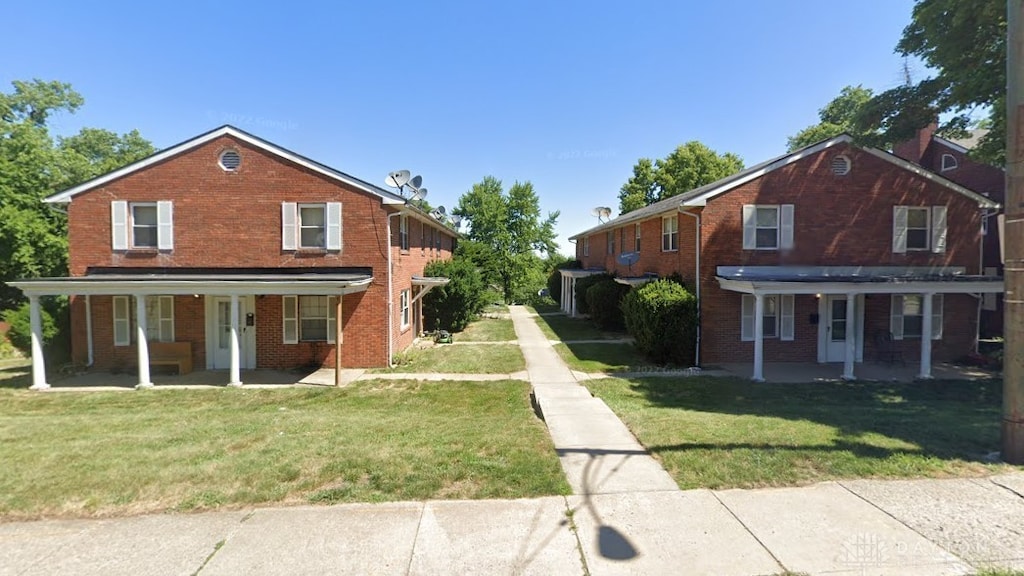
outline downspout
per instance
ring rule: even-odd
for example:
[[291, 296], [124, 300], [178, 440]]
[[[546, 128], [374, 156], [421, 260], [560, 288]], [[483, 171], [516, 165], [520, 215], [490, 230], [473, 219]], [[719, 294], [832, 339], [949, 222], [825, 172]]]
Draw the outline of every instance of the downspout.
[[393, 278], [392, 245], [391, 247], [392, 236], [391, 219], [396, 216], [400, 216], [402, 212], [398, 211], [389, 215], [386, 220], [387, 256], [388, 300], [387, 299], [388, 312], [387, 316], [388, 324], [388, 339], [387, 346], [388, 364], [389, 368], [394, 368], [393, 355], [393, 316], [394, 312], [393, 308]]
[[86, 329], [87, 333], [87, 367], [92, 367], [94, 363], [94, 347], [92, 323], [91, 310], [91, 297], [85, 294]]
[[701, 243], [701, 216], [681, 209], [680, 207], [679, 213], [695, 218], [696, 233], [695, 238], [695, 293], [698, 305], [697, 310], [696, 344], [695, 349], [695, 365], [699, 367], [700, 363], [701, 335], [702, 331], [701, 327], [702, 321], [701, 322], [702, 315], [701, 311], [702, 307], [700, 283], [701, 271], [700, 265]]

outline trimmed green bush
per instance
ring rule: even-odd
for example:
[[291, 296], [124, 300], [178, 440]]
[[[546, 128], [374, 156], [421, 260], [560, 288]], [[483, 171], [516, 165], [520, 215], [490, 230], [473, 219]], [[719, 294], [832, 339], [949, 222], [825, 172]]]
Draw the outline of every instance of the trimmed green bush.
[[576, 310], [580, 314], [588, 314], [590, 313], [586, 297], [586, 293], [589, 288], [595, 284], [604, 280], [613, 279], [612, 275], [604, 273], [582, 277], [577, 279], [575, 285]]
[[446, 286], [435, 287], [423, 297], [423, 311], [426, 330], [446, 330], [452, 332], [462, 331], [474, 317], [481, 312], [486, 304], [486, 287], [479, 271], [470, 259], [457, 256], [450, 260], [429, 262], [425, 268], [424, 276], [446, 277], [451, 280]]
[[603, 330], [623, 330], [625, 326], [621, 303], [623, 298], [630, 290], [629, 286], [620, 284], [609, 278], [604, 278], [588, 288], [586, 292], [586, 299], [591, 321], [599, 328]]
[[[26, 355], [31, 354], [31, 327], [30, 304], [26, 302], [17, 308], [4, 311], [3, 318], [10, 326], [7, 337], [11, 344]], [[44, 308], [40, 309], [42, 323], [43, 339], [44, 345], [50, 343], [58, 333], [58, 329], [52, 317]]]
[[659, 364], [671, 363], [683, 366], [693, 366], [697, 321], [697, 299], [683, 285], [670, 280], [657, 280], [646, 284], [627, 293], [622, 302], [622, 309], [627, 330], [635, 339], [635, 346], [650, 359]]

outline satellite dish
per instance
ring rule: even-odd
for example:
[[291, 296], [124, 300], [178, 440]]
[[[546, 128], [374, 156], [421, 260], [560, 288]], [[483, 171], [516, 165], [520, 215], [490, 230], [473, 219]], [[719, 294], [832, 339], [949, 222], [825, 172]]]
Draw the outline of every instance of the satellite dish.
[[438, 206], [436, 210], [439, 214], [444, 215], [446, 214], [446, 210], [444, 206], [442, 205], [440, 206]]
[[591, 210], [591, 215], [595, 217], [600, 217], [600, 207], [596, 207]]
[[601, 217], [606, 218], [606, 219], [610, 217], [611, 213], [611, 209], [608, 207], [603, 207], [600, 209], [600, 213]]
[[396, 188], [400, 188], [409, 182], [411, 173], [407, 170], [400, 170], [398, 171], [390, 172], [385, 180], [386, 185]]
[[440, 218], [444, 215], [437, 210], [437, 209], [435, 209], [429, 214], [434, 218], [440, 220]]
[[409, 186], [415, 189], [419, 189], [422, 184], [422, 176], [417, 175], [411, 178], [408, 182]]
[[619, 264], [624, 265], [631, 268], [631, 266], [639, 260], [640, 254], [634, 251], [635, 252], [628, 252], [619, 254], [616, 259]]
[[428, 192], [428, 189], [424, 187], [425, 188], [419, 188], [416, 193], [415, 198], [418, 199], [422, 199], [426, 197]]
[[461, 225], [462, 218], [458, 215], [452, 215], [451, 220], [452, 224], [457, 228]]

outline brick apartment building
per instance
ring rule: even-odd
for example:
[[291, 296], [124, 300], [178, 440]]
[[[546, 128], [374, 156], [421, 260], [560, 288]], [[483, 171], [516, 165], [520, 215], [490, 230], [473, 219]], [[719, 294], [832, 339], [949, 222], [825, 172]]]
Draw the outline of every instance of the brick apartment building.
[[[138, 369], [140, 387], [150, 386], [150, 357], [159, 347], [173, 345], [189, 366], [229, 370], [229, 384], [240, 385], [240, 369], [324, 366], [364, 367], [387, 366], [393, 354], [409, 346], [420, 330], [420, 296], [445, 279], [422, 278], [427, 261], [450, 258], [458, 234], [394, 191], [384, 189], [304, 157], [231, 126], [224, 126], [169, 148], [140, 161], [43, 200], [67, 208], [69, 237], [69, 277], [29, 279], [12, 283], [29, 297], [35, 327], [39, 321], [39, 296], [71, 295], [72, 360], [96, 370]], [[47, 388], [41, 345], [33, 344], [33, 388]]]
[[[679, 273], [699, 300], [698, 363], [751, 362], [753, 379], [763, 379], [763, 361], [841, 363], [843, 378], [855, 378], [855, 364], [885, 349], [920, 361], [920, 377], [931, 377], [931, 361], [953, 359], [972, 351], [977, 336], [979, 303], [984, 294], [1002, 293], [1002, 278], [995, 274], [986, 275], [982, 260], [983, 219], [998, 208], [998, 202], [890, 153], [855, 146], [845, 134], [757, 165], [713, 183], [626, 214], [573, 236], [581, 269], [563, 271], [562, 309], [575, 315], [575, 279], [603, 271], [614, 273], [620, 282], [635, 285], [657, 276]], [[623, 253], [639, 252], [636, 262], [627, 266]]]

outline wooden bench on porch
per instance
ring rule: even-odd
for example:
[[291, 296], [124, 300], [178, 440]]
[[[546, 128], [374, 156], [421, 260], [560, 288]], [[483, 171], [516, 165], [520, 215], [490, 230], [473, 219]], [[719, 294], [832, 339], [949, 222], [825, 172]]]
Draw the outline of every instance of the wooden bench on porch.
[[150, 365], [172, 365], [177, 366], [179, 376], [192, 372], [192, 359], [191, 342], [150, 342], [149, 347]]

